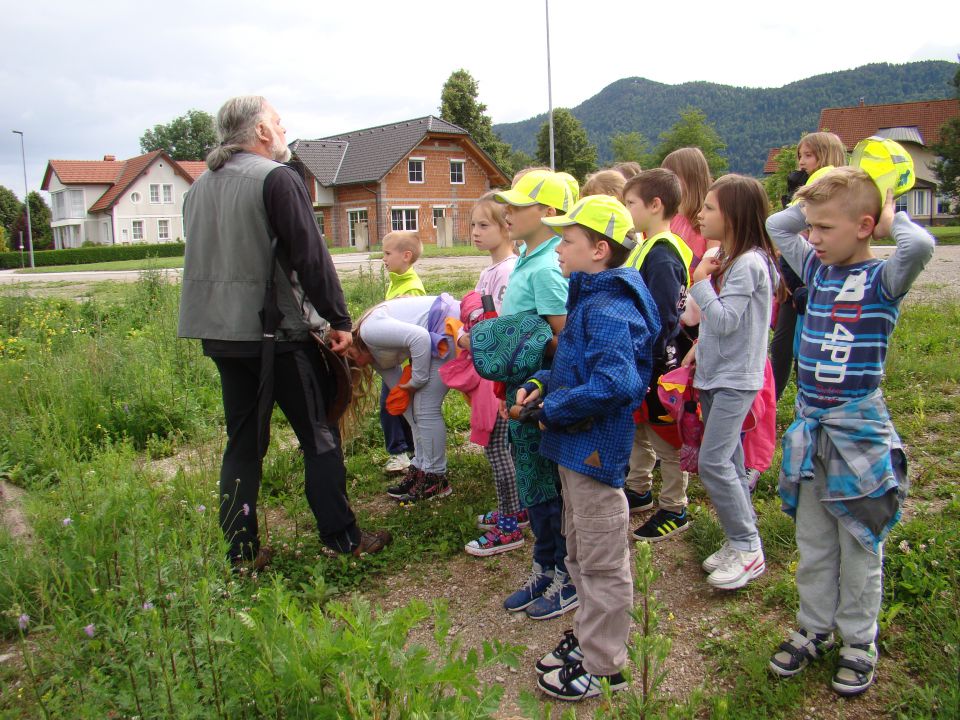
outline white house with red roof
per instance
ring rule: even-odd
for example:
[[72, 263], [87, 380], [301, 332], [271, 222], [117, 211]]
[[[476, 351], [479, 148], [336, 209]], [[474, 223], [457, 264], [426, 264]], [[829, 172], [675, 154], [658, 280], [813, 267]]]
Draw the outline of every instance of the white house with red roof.
[[126, 160], [119, 160], [108, 154], [101, 161], [49, 160], [41, 188], [50, 193], [54, 244], [57, 249], [79, 247], [86, 242], [106, 245], [115, 244], [172, 242], [184, 239], [182, 215], [183, 194], [206, 167], [202, 161], [175, 161], [162, 151], [155, 151]]

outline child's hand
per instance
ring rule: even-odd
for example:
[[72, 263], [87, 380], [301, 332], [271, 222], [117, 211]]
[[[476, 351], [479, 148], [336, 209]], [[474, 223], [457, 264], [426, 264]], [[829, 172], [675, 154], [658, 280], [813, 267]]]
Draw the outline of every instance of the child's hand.
[[873, 237], [878, 240], [890, 237], [895, 211], [895, 205], [892, 189], [888, 189], [886, 199], [882, 209], [877, 223], [874, 229]]
[[694, 343], [681, 362], [681, 367], [689, 367], [695, 363], [695, 359], [696, 343]]
[[692, 283], [697, 283], [709, 277], [720, 268], [720, 263], [716, 256], [711, 256], [703, 258], [694, 271], [692, 278]]
[[498, 399], [498, 413], [500, 417], [504, 420], [508, 420], [510, 419], [507, 408], [506, 401], [502, 399]]
[[330, 329], [328, 334], [330, 349], [335, 352], [342, 355], [352, 345], [353, 339], [351, 331], [343, 331]]
[[516, 405], [524, 405], [534, 401], [540, 397], [540, 389], [535, 389], [529, 392], [524, 387], [517, 390], [516, 401]]
[[394, 386], [400, 389], [404, 390], [412, 397], [418, 388], [413, 387], [407, 383], [401, 383]]

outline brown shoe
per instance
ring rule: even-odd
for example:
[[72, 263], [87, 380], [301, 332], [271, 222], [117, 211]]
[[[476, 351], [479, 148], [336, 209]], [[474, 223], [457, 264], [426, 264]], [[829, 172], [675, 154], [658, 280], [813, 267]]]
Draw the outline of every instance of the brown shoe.
[[360, 529], [360, 543], [354, 548], [352, 552], [355, 557], [360, 557], [365, 554], [373, 554], [383, 550], [386, 546], [392, 542], [392, 536], [389, 531], [385, 530], [368, 531]]
[[271, 547], [261, 547], [254, 559], [250, 560], [241, 559], [237, 558], [232, 561], [234, 572], [241, 574], [250, 573], [258, 573], [262, 571], [271, 564], [273, 558], [274, 552]]

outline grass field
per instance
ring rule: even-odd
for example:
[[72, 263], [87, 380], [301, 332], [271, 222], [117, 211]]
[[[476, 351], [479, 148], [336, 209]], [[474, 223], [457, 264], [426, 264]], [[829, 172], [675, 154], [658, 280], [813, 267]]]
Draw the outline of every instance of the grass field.
[[[354, 426], [345, 449], [350, 497], [362, 524], [390, 528], [396, 540], [385, 552], [359, 561], [330, 556], [320, 548], [302, 491], [302, 459], [281, 413], [275, 413], [261, 490], [260, 523], [278, 553], [271, 570], [257, 578], [235, 576], [227, 569], [216, 515], [219, 456], [224, 442], [217, 372], [196, 343], [174, 339], [179, 289], [150, 272], [136, 283], [93, 292], [85, 302], [0, 294], [0, 479], [27, 490], [23, 507], [32, 534], [15, 538], [0, 528], [0, 654], [15, 658], [0, 664], [0, 718], [214, 718], [494, 718], [501, 688], [476, 681], [486, 665], [509, 677], [518, 649], [499, 644], [492, 630], [484, 647], [463, 647], [445, 609], [416, 600], [387, 612], [352, 594], [377, 587], [423, 563], [435, 568], [454, 561], [477, 531], [464, 519], [493, 506], [492, 481], [483, 455], [465, 450], [470, 408], [453, 392], [445, 404], [454, 495], [442, 501], [405, 509], [382, 501], [383, 440], [374, 412]], [[887, 542], [879, 682], [866, 701], [845, 704], [837, 717], [946, 718], [960, 715], [960, 454], [960, 365], [948, 359], [960, 356], [960, 304], [906, 305], [891, 347], [884, 391], [911, 461], [912, 493], [905, 518]], [[701, 621], [697, 642], [701, 674], [694, 692], [680, 696], [654, 695], [646, 706], [649, 718], [819, 719], [821, 709], [808, 705], [830, 679], [828, 662], [786, 683], [770, 678], [764, 664], [797, 606], [792, 571], [796, 558], [791, 522], [777, 507], [775, 468], [762, 475], [755, 499], [769, 570], [763, 581], [729, 597]], [[693, 529], [683, 537], [700, 559], [717, 547], [719, 530], [699, 483], [691, 482], [691, 500], [699, 509]], [[343, 283], [352, 316], [383, 297], [380, 275], [368, 273]], [[638, 677], [629, 694], [592, 707], [596, 717], [636, 717]], [[426, 279], [427, 292], [472, 290], [472, 278]], [[663, 618], [674, 611], [668, 585], [657, 593]], [[790, 392], [777, 409], [781, 431], [790, 420]], [[546, 717], [537, 700], [524, 703], [525, 717]]]

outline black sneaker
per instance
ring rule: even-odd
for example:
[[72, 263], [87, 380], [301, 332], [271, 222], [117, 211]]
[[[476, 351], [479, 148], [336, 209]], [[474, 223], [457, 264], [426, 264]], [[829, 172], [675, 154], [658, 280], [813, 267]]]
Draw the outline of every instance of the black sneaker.
[[648, 491], [642, 494], [638, 493], [624, 487], [624, 492], [628, 500], [629, 514], [636, 514], [648, 510], [654, 506], [652, 491]]
[[537, 672], [542, 675], [560, 668], [567, 664], [579, 663], [583, 661], [583, 655], [580, 649], [579, 643], [572, 629], [564, 630], [564, 636], [555, 649], [538, 660], [535, 666]]
[[406, 473], [398, 484], [393, 486], [388, 487], [386, 491], [389, 496], [394, 498], [399, 499], [408, 494], [414, 485], [422, 478], [423, 474], [421, 470], [411, 465], [407, 468]]
[[427, 499], [444, 497], [453, 493], [446, 473], [421, 473], [418, 480], [412, 485], [407, 493], [397, 498], [402, 503], [412, 503]]
[[690, 524], [685, 509], [682, 514], [677, 514], [660, 508], [649, 520], [633, 532], [633, 539], [652, 542], [657, 542], [686, 531]]
[[628, 685], [621, 672], [605, 676], [591, 674], [584, 669], [581, 663], [569, 664], [540, 676], [537, 681], [539, 689], [543, 692], [558, 699], [566, 701], [577, 701], [601, 695], [601, 681], [606, 678], [612, 692], [626, 689]]

